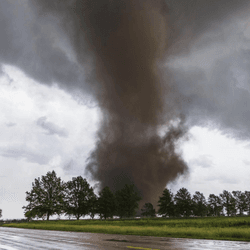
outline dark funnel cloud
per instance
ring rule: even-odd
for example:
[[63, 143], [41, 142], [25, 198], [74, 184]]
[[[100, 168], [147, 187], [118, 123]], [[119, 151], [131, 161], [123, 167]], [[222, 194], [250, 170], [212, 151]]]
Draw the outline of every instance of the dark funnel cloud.
[[[175, 149], [178, 140], [182, 138], [185, 134], [184, 118], [173, 116], [174, 112], [167, 104], [167, 96], [171, 94], [171, 90], [166, 83], [166, 78], [161, 69], [167, 49], [168, 31], [167, 17], [168, 7], [164, 1], [156, 0], [135, 1], [131, 0], [121, 1], [104, 0], [100, 1], [87, 0], [77, 1], [34, 1], [39, 3], [39, 13], [44, 14], [47, 10], [52, 14], [61, 16], [61, 21], [64, 22], [65, 30], [71, 36], [71, 40], [79, 62], [88, 67], [88, 82], [93, 84], [94, 95], [102, 111], [102, 117], [95, 149], [89, 157], [86, 170], [96, 180], [100, 181], [100, 189], [107, 185], [115, 192], [126, 184], [134, 184], [142, 196], [144, 202], [151, 202], [156, 204], [158, 197], [168, 182], [187, 171], [187, 165]], [[167, 131], [164, 136], [160, 136], [160, 128], [164, 125]], [[170, 124], [174, 119], [176, 126]]]
[[[114, 191], [122, 187], [126, 183], [134, 183], [143, 198], [143, 202], [151, 202], [155, 205], [166, 184], [182, 174], [186, 173], [188, 169], [178, 150], [179, 146], [187, 136], [188, 127], [198, 125], [206, 126], [208, 121], [212, 121], [223, 131], [230, 131], [240, 137], [250, 135], [249, 94], [250, 60], [248, 56], [250, 52], [249, 37], [244, 37], [236, 23], [249, 17], [249, 0], [100, 0], [31, 0], [15, 1], [8, 0], [0, 2], [0, 57], [1, 63], [15, 65], [31, 77], [45, 84], [56, 84], [67, 91], [89, 97], [98, 105], [102, 114], [95, 148], [88, 160], [86, 170], [95, 180], [99, 181], [101, 188], [107, 185]], [[218, 47], [231, 51], [230, 42], [232, 37], [238, 38], [235, 52], [219, 58], [208, 70], [199, 66], [187, 67], [192, 60], [199, 58], [196, 52]], [[244, 72], [245, 76], [244, 80], [238, 75]], [[242, 87], [237, 87], [237, 81], [241, 81]], [[204, 57], [217, 57], [208, 53]]]

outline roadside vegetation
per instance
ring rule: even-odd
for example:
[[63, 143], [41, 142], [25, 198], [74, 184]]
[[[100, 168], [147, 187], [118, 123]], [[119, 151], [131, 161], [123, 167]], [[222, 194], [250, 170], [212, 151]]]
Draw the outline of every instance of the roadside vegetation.
[[[10, 227], [85, 232], [132, 235], [187, 238], [206, 239], [239, 240], [250, 241], [250, 192], [233, 191], [232, 193], [225, 190], [219, 195], [210, 194], [207, 200], [202, 193], [196, 191], [193, 197], [186, 188], [181, 188], [175, 195], [169, 189], [165, 188], [158, 201], [158, 209], [154, 208], [151, 203], [145, 203], [139, 212], [139, 202], [141, 198], [134, 185], [126, 185], [121, 189], [113, 193], [109, 187], [104, 187], [97, 195], [87, 181], [80, 176], [72, 178], [72, 180], [65, 183], [52, 171], [34, 181], [30, 192], [26, 192], [26, 201], [29, 203], [23, 207], [25, 213], [26, 221], [3, 222], [3, 226]], [[58, 215], [58, 220], [49, 220], [52, 215]], [[93, 218], [89, 220], [80, 220], [86, 216]], [[61, 215], [70, 220], [60, 220]], [[139, 215], [141, 219], [133, 219]]]
[[71, 220], [39, 221], [35, 221], [24, 223], [14, 224], [5, 224], [6, 227], [12, 227], [36, 229], [52, 230], [69, 231], [84, 232], [101, 233], [112, 234], [135, 235], [148, 236], [169, 237], [186, 238], [205, 239], [228, 240], [250, 241], [250, 217], [207, 217], [205, 218], [155, 218], [110, 220]]
[[154, 208], [150, 202], [144, 204], [140, 211], [138, 208], [141, 196], [137, 191], [135, 185], [127, 185], [113, 193], [108, 186], [104, 187], [97, 195], [92, 188], [85, 178], [84, 180], [81, 176], [73, 177], [71, 181], [63, 182], [56, 174], [54, 170], [41, 177], [36, 179], [32, 184], [32, 188], [30, 192], [26, 191], [26, 201], [29, 203], [23, 207], [25, 216], [28, 220], [41, 219], [45, 219], [49, 220], [51, 216], [56, 215], [60, 218], [61, 214], [70, 218], [74, 218], [78, 220], [89, 215], [92, 219], [98, 217], [102, 219], [111, 219], [115, 216], [121, 219], [134, 217], [139, 214], [142, 217], [154, 218], [157, 214], [163, 217], [188, 217], [192, 216], [199, 217], [214, 216], [218, 217], [223, 216], [242, 216], [246, 214], [250, 215], [250, 191], [233, 191], [232, 193], [226, 190], [218, 195], [210, 194], [207, 200], [201, 192], [197, 191], [192, 196], [186, 188], [180, 188], [175, 195], [169, 189], [165, 188], [158, 201], [158, 209]]

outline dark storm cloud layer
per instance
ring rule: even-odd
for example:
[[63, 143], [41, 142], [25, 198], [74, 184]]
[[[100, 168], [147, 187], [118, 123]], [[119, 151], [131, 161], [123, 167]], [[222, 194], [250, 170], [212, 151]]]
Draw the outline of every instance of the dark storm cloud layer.
[[[199, 69], [191, 69], [188, 71], [178, 69], [171, 72], [170, 75], [174, 75], [172, 84], [178, 89], [178, 93], [184, 98], [180, 99], [183, 113], [186, 114], [187, 120], [190, 126], [195, 125], [217, 127], [224, 133], [244, 140], [250, 138], [250, 131], [249, 127], [250, 121], [250, 113], [249, 109], [250, 105], [249, 78], [250, 76], [249, 71], [250, 67], [248, 67], [248, 71], [242, 72], [242, 74], [247, 86], [239, 86], [238, 81], [233, 73], [232, 68], [234, 68], [235, 56], [230, 56], [216, 62], [212, 69], [211, 79], [209, 80], [203, 70]], [[250, 49], [247, 53], [245, 50], [245, 54], [250, 54]], [[245, 55], [240, 58], [244, 59]]]
[[[198, 39], [201, 35], [210, 30], [215, 30], [219, 28], [223, 24], [229, 20], [233, 17], [237, 15], [246, 15], [249, 5], [249, 1], [245, 0], [240, 1], [234, 0], [192, 0], [188, 1], [184, 0], [165, 0], [169, 8], [168, 17], [169, 15], [169, 26], [170, 32], [168, 42], [169, 48], [168, 48], [171, 53], [188, 53], [190, 47], [194, 43], [195, 39]], [[206, 40], [199, 44], [200, 47], [206, 46], [214, 42], [214, 40], [208, 37]]]
[[[88, 81], [94, 84], [95, 96], [103, 115], [95, 150], [91, 155], [86, 170], [91, 173], [92, 177], [100, 182], [100, 187], [110, 186], [113, 191], [120, 189], [126, 184], [134, 183], [143, 198], [143, 202], [149, 201], [156, 204], [158, 197], [167, 183], [186, 171], [187, 167], [185, 163], [175, 151], [177, 140], [182, 138], [186, 131], [181, 118], [178, 127], [171, 127], [162, 139], [158, 134], [161, 125], [167, 125], [173, 114], [171, 109], [166, 104], [166, 97], [170, 91], [159, 68], [167, 48], [167, 16], [168, 8], [164, 1], [88, 1], [39, 1], [38, 12], [41, 16], [48, 11], [56, 16], [62, 13], [61, 20], [66, 33], [71, 37], [71, 41], [78, 61], [84, 66], [88, 63], [89, 68]], [[68, 24], [71, 19], [72, 24]]]
[[[203, 124], [208, 120], [214, 121], [223, 129], [245, 132], [249, 132], [249, 117], [247, 108], [249, 103], [249, 93], [237, 89], [236, 95], [240, 100], [230, 103], [232, 95], [228, 88], [230, 76], [230, 65], [221, 60], [215, 67], [210, 81], [201, 69], [189, 71], [178, 69], [164, 69], [163, 62], [174, 56], [189, 55], [195, 43], [197, 49], [205, 48], [215, 42], [209, 36], [203, 37], [206, 32], [217, 31], [216, 42], [222, 43], [228, 38], [222, 36], [219, 31], [234, 17], [244, 15], [248, 9], [249, 0], [189, 0], [149, 0], [139, 1], [105, 0], [101, 1], [79, 0], [33, 0], [29, 1], [1, 1], [0, 26], [2, 37], [0, 41], [0, 58], [3, 63], [13, 64], [25, 71], [28, 75], [41, 82], [49, 84], [55, 83], [69, 91], [80, 90], [84, 93], [91, 93], [102, 110], [103, 115], [95, 150], [89, 159], [88, 169], [96, 180], [101, 181], [102, 186], [109, 185], [114, 190], [126, 183], [134, 182], [143, 195], [144, 201], [156, 201], [166, 183], [186, 171], [187, 166], [176, 152], [175, 148], [178, 142], [187, 132], [180, 115], [184, 114], [190, 125]], [[168, 131], [165, 136], [159, 137], [159, 130], [162, 125], [168, 125]], [[169, 124], [171, 120], [179, 121], [179, 125], [174, 127]], [[248, 69], [249, 60], [246, 56], [245, 68]], [[236, 121], [232, 118], [231, 112], [235, 112]]]
[[[0, 3], [0, 29], [1, 33], [0, 46], [0, 62], [3, 64], [7, 64], [14, 65], [18, 67], [31, 77], [40, 82], [45, 83], [50, 85], [55, 83], [59, 83], [65, 87], [63, 88], [72, 91], [71, 85], [74, 85], [73, 90], [78, 90], [84, 80], [83, 73], [83, 69], [79, 67], [77, 63], [69, 59], [71, 59], [62, 49], [63, 44], [67, 44], [67, 39], [61, 36], [60, 30], [54, 19], [47, 20], [37, 18], [35, 13], [31, 10], [29, 1], [25, 0], [19, 1], [7, 0]], [[60, 42], [62, 46], [57, 46]], [[85, 87], [85, 92], [88, 90]]]

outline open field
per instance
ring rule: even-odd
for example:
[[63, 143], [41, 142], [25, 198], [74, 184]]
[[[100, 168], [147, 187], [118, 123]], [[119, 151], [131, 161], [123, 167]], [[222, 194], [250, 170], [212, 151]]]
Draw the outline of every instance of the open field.
[[151, 236], [183, 238], [204, 239], [231, 240], [235, 240], [250, 241], [250, 217], [214, 217], [212, 218], [209, 217], [205, 218], [180, 218], [172, 219], [166, 218], [144, 219], [109, 220], [67, 220], [45, 221], [34, 221], [26, 223], [8, 224], [2, 225], [5, 227], [11, 227], [35, 229], [84, 232], [131, 235]]

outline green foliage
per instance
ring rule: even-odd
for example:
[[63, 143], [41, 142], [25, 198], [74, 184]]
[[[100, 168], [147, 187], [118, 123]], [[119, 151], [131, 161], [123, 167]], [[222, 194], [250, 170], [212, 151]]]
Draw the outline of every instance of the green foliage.
[[220, 194], [220, 196], [222, 200], [222, 204], [225, 208], [227, 213], [227, 216], [236, 215], [236, 203], [235, 199], [229, 191], [223, 190], [223, 193]]
[[176, 210], [177, 214], [183, 216], [187, 217], [191, 215], [192, 213], [192, 202], [191, 195], [186, 188], [183, 188], [179, 189], [174, 197], [175, 204], [176, 206]]
[[139, 205], [139, 200], [140, 202], [141, 198], [137, 192], [135, 190], [135, 186], [133, 185], [128, 185], [126, 184], [122, 189], [117, 191], [115, 195], [116, 201], [116, 209], [117, 207], [116, 213], [120, 218], [127, 217], [131, 217], [135, 216], [136, 212], [136, 208], [137, 209]]
[[201, 193], [197, 191], [196, 191], [194, 195], [193, 196], [192, 201], [193, 215], [198, 216], [205, 216], [207, 213], [207, 206], [205, 196]]
[[[53, 171], [37, 179], [32, 184], [32, 188], [30, 192], [26, 192], [26, 200], [29, 204], [23, 207], [25, 210], [25, 215], [29, 220], [33, 218], [40, 218], [49, 220], [50, 216], [57, 214], [59, 216], [63, 213], [67, 214], [69, 217], [74, 216], [79, 220], [82, 216], [89, 215], [93, 218], [98, 213], [102, 219], [113, 218], [114, 215], [118, 215], [121, 218], [129, 218], [135, 216], [141, 198], [135, 190], [135, 185], [126, 185], [120, 190], [113, 194], [107, 186], [99, 194], [99, 199], [95, 194], [92, 188], [86, 180], [79, 176], [64, 184], [60, 178], [55, 175], [57, 174]], [[166, 188], [163, 193], [158, 202], [159, 209], [158, 214], [164, 217], [189, 217], [190, 215], [199, 216], [219, 216], [224, 215], [222, 211], [226, 211], [227, 216], [234, 216], [238, 215], [243, 216], [246, 211], [250, 216], [250, 192], [233, 191], [232, 193], [225, 190], [218, 196], [210, 194], [207, 201], [202, 193], [197, 191], [192, 197], [186, 188], [182, 188], [174, 195], [170, 190]], [[155, 217], [155, 210], [151, 203], [145, 203], [141, 211], [142, 216], [151, 217]], [[2, 212], [0, 208], [0, 217]]]
[[80, 176], [76, 177], [72, 177], [72, 181], [68, 181], [66, 184], [65, 211], [67, 215], [74, 215], [78, 221], [80, 217], [87, 215], [90, 211], [91, 207], [91, 203], [93, 200], [94, 194], [93, 190], [90, 186], [86, 179], [84, 179]]
[[156, 213], [155, 209], [154, 209], [152, 204], [150, 203], [145, 203], [142, 209], [141, 210], [141, 215], [147, 217], [156, 217]]
[[98, 211], [101, 218], [105, 218], [105, 220], [108, 218], [113, 218], [114, 215], [116, 210], [115, 201], [115, 197], [114, 195], [108, 186], [107, 186], [103, 188], [103, 190], [99, 193], [98, 204]]
[[215, 216], [219, 216], [222, 215], [223, 209], [222, 201], [220, 197], [213, 194], [210, 194], [208, 200], [208, 209], [209, 215]]
[[246, 199], [246, 212], [247, 210], [249, 217], [250, 215], [250, 191], [245, 191], [245, 194], [244, 192]]
[[170, 190], [166, 188], [163, 192], [162, 196], [160, 197], [159, 198], [158, 205], [159, 207], [158, 214], [162, 215], [163, 217], [170, 216], [175, 216], [175, 207], [173, 199], [173, 194]]
[[234, 197], [236, 204], [236, 208], [239, 212], [240, 215], [243, 215], [243, 212], [246, 211], [247, 211], [247, 206], [246, 193], [244, 193], [240, 191], [233, 191], [232, 193]]
[[44, 219], [43, 214], [39, 214], [39, 212], [40, 211], [36, 210], [36, 208], [31, 209], [33, 210], [27, 211], [25, 213], [25, 217], [29, 220], [36, 218], [41, 218], [43, 217]]
[[89, 201], [88, 199], [89, 207], [89, 214], [91, 217], [93, 219], [96, 213], [97, 215], [98, 211], [98, 199], [95, 193], [94, 192], [92, 187], [90, 188], [91, 190], [89, 196]]
[[60, 178], [61, 177], [57, 177], [55, 171], [51, 171], [53, 172], [49, 172], [44, 176], [35, 180], [32, 184], [32, 188], [31, 192], [26, 191], [26, 201], [30, 203], [22, 208], [25, 209], [25, 214], [32, 217], [36, 216], [40, 218], [46, 215], [48, 221], [50, 216], [61, 213], [63, 208], [64, 190], [64, 186]]

